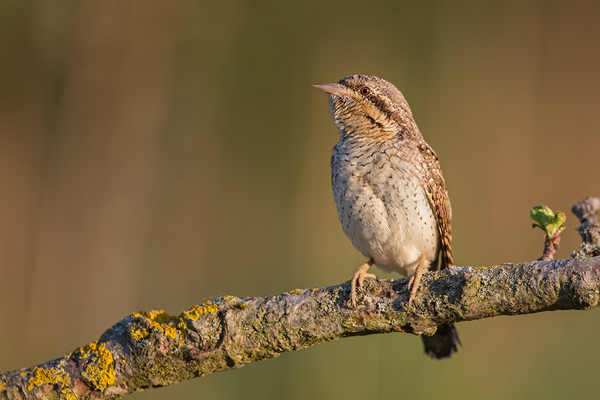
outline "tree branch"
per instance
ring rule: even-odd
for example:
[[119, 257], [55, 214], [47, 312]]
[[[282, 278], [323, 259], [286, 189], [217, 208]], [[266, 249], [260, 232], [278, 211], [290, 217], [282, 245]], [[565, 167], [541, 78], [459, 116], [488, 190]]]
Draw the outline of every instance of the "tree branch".
[[[600, 257], [585, 259], [583, 252], [578, 259], [533, 262], [482, 267], [456, 267], [424, 275], [417, 298], [409, 312], [405, 309], [409, 294], [406, 289], [407, 279], [383, 280], [367, 280], [356, 310], [348, 307], [350, 288], [348, 282], [337, 286], [295, 290], [274, 296], [242, 299], [232, 296], [218, 298], [176, 316], [171, 316], [162, 311], [151, 311], [132, 314], [105, 332], [99, 339], [60, 358], [41, 365], [0, 375], [0, 399], [61, 398], [110, 399], [149, 388], [173, 384], [196, 377], [240, 367], [246, 364], [278, 356], [282, 353], [350, 336], [395, 332], [431, 335], [441, 323], [467, 321], [502, 315], [514, 315], [556, 310], [587, 310], [598, 306], [600, 301]], [[588, 224], [587, 237], [594, 241], [593, 224]]]
[[600, 256], [600, 224], [596, 215], [595, 215], [600, 209], [600, 198], [589, 197], [577, 202], [572, 208], [572, 212], [580, 219], [581, 224], [578, 230], [582, 238], [582, 243], [579, 250], [570, 255], [574, 258], [583, 259], [591, 257]]

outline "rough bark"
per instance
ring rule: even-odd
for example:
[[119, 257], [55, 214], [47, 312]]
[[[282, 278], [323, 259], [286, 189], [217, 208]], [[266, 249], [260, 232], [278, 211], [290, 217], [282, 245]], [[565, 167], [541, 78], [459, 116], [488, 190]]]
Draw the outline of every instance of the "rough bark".
[[[246, 364], [277, 356], [281, 353], [351, 336], [393, 332], [431, 335], [441, 323], [467, 321], [502, 315], [514, 315], [556, 310], [587, 310], [598, 306], [600, 301], [600, 257], [587, 258], [583, 244], [577, 259], [531, 262], [483, 267], [456, 267], [424, 275], [417, 297], [410, 311], [405, 310], [409, 294], [406, 289], [407, 279], [383, 280], [367, 280], [356, 309], [348, 307], [350, 286], [348, 282], [337, 286], [294, 290], [274, 296], [253, 298], [222, 297], [194, 307], [178, 316], [171, 316], [161, 311], [136, 312], [125, 318], [104, 333], [99, 339], [60, 358], [41, 365], [0, 375], [0, 399], [111, 399], [149, 388], [173, 384], [196, 377], [240, 367]], [[583, 227], [589, 214], [579, 230], [593, 255], [593, 241], [598, 231], [597, 220]]]
[[583, 259], [600, 255], [600, 224], [596, 215], [596, 214], [600, 209], [600, 198], [588, 197], [576, 203], [572, 208], [572, 212], [578, 217], [581, 222], [581, 224], [578, 230], [582, 238], [582, 243], [579, 250], [570, 254], [574, 258]]

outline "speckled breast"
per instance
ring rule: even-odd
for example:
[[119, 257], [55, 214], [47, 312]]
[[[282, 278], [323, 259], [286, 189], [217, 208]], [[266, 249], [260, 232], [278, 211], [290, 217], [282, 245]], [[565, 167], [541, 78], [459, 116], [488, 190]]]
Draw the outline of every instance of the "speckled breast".
[[332, 182], [334, 198], [343, 230], [353, 244], [365, 257], [374, 259], [377, 266], [386, 271], [409, 275], [414, 272], [420, 256], [425, 253], [429, 264], [437, 259], [440, 246], [440, 239], [435, 217], [419, 178], [418, 171], [410, 161], [410, 154], [401, 153], [393, 146], [383, 147], [378, 143], [368, 143], [357, 141], [341, 141], [334, 148], [332, 159]]

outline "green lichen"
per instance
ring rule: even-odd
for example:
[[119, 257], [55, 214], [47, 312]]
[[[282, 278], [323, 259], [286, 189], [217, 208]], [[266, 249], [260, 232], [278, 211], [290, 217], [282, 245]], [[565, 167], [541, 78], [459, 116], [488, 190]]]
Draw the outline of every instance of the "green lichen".
[[112, 353], [107, 349], [105, 343], [98, 345], [97, 342], [92, 342], [80, 349], [81, 357], [84, 358], [90, 358], [90, 363], [82, 375], [85, 379], [92, 383], [96, 389], [103, 390], [110, 386], [114, 383], [115, 379], [114, 359]]

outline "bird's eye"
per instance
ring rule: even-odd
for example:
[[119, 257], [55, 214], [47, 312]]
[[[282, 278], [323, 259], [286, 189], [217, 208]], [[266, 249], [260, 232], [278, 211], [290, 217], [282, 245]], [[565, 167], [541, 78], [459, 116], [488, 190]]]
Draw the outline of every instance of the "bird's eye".
[[370, 89], [367, 87], [363, 87], [360, 91], [362, 95], [368, 95], [370, 93]]

